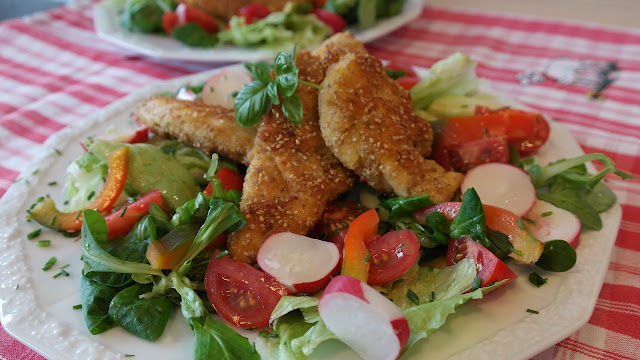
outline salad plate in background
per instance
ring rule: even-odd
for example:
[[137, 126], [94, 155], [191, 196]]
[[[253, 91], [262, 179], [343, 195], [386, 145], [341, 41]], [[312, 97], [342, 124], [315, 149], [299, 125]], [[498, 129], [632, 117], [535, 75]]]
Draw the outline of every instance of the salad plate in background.
[[[187, 46], [170, 37], [162, 35], [138, 33], [125, 30], [119, 23], [119, 11], [116, 5], [120, 0], [106, 0], [95, 5], [93, 14], [95, 30], [101, 38], [128, 49], [152, 57], [179, 60], [213, 62], [234, 62], [238, 61], [253, 62], [270, 59], [276, 56], [277, 51], [255, 48], [224, 45], [207, 48], [200, 48]], [[393, 17], [379, 20], [372, 27], [365, 29], [354, 27], [347, 28], [359, 41], [366, 43], [381, 37], [403, 26], [416, 18], [420, 15], [423, 4], [422, 0], [406, 0], [401, 13]]]
[[[81, 302], [79, 285], [82, 267], [80, 242], [45, 229], [37, 240], [51, 240], [51, 247], [41, 248], [26, 236], [39, 226], [25, 221], [25, 211], [42, 193], [50, 193], [54, 200], [61, 201], [61, 185], [47, 186], [53, 181], [63, 184], [66, 166], [83, 152], [79, 142], [88, 137], [102, 134], [110, 127], [135, 128], [130, 115], [140, 101], [156, 93], [176, 90], [185, 84], [201, 84], [221, 69], [175, 79], [138, 91], [106, 107], [87, 119], [71, 126], [49, 138], [43, 146], [39, 156], [21, 175], [0, 201], [0, 309], [3, 327], [12, 335], [49, 359], [119, 359], [134, 354], [136, 359], [185, 359], [192, 353], [193, 335], [178, 310], [173, 312], [163, 336], [153, 343], [136, 337], [118, 327], [97, 336], [90, 335], [85, 324], [82, 311], [72, 308]], [[599, 232], [585, 232], [580, 239], [577, 263], [572, 270], [562, 273], [552, 273], [512, 262], [507, 263], [519, 276], [511, 285], [494, 291], [483, 299], [460, 306], [443, 327], [412, 347], [401, 359], [465, 359], [527, 359], [569, 336], [587, 322], [592, 312], [605, 276], [621, 217], [621, 208], [617, 204], [602, 215], [603, 227]], [[580, 155], [582, 151], [573, 137], [561, 126], [551, 122], [552, 130], [548, 142], [539, 151], [538, 156], [546, 161]], [[319, 346], [310, 359], [354, 359], [355, 353], [337, 341], [328, 341]], [[526, 278], [533, 270], [550, 279], [545, 286], [536, 289]], [[42, 267], [54, 255], [58, 261], [51, 270], [43, 271]], [[52, 277], [66, 264], [69, 276]], [[506, 104], [518, 106], [506, 99], [500, 99]], [[527, 309], [537, 310], [538, 314], [528, 313]], [[250, 332], [249, 337], [258, 335]]]

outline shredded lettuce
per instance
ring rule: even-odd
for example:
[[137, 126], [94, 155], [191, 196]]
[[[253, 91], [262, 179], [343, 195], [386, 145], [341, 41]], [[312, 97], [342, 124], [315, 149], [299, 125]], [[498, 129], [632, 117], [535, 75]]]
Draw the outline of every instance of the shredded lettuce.
[[[395, 282], [387, 297], [402, 309], [411, 330], [411, 336], [405, 350], [443, 325], [448, 315], [454, 313], [456, 307], [472, 299], [481, 299], [485, 293], [499, 286], [502, 282], [465, 294], [471, 288], [477, 273], [475, 261], [467, 258], [454, 265], [440, 270], [428, 267], [421, 267], [415, 275]], [[302, 296], [284, 296], [271, 314], [271, 324], [278, 337], [257, 337], [255, 343], [257, 351], [264, 360], [275, 359], [305, 359], [322, 342], [337, 338], [326, 326], [318, 314], [317, 307], [319, 301], [318, 297]], [[419, 298], [418, 305], [407, 297], [409, 288]]]
[[275, 12], [260, 20], [247, 25], [243, 17], [233, 16], [229, 22], [230, 29], [218, 33], [219, 42], [236, 44], [237, 46], [258, 47], [277, 51], [289, 49], [296, 43], [301, 47], [311, 47], [318, 44], [331, 33], [330, 29], [314, 15], [310, 14], [299, 14], [291, 12]]
[[413, 107], [415, 111], [428, 109], [435, 99], [447, 95], [473, 95], [476, 91], [481, 82], [475, 75], [475, 69], [476, 65], [467, 55], [460, 53], [456, 53], [446, 58], [435, 63], [430, 69], [426, 76], [417, 84], [412, 88], [410, 92], [413, 102]]

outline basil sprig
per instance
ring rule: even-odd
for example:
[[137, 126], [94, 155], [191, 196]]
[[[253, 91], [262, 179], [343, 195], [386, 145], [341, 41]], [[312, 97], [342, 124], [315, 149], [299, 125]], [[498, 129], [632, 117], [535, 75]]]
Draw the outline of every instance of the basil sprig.
[[[273, 105], [278, 105], [282, 103], [282, 110], [286, 118], [294, 124], [298, 125], [302, 124], [303, 114], [302, 101], [295, 92], [299, 84], [319, 89], [319, 85], [300, 80], [298, 76], [299, 68], [295, 65], [296, 49], [295, 45], [290, 54], [283, 52], [278, 53], [272, 66], [265, 66], [265, 64], [245, 64], [254, 81], [241, 89], [235, 99], [234, 106], [236, 120], [241, 127], [249, 127], [259, 123], [264, 115], [268, 114]], [[271, 69], [275, 73], [275, 79], [271, 74]]]

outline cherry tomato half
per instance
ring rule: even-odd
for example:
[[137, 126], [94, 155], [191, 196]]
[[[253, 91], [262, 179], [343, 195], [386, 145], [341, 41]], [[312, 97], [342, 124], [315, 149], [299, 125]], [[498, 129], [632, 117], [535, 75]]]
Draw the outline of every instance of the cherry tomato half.
[[367, 283], [371, 285], [376, 285], [388, 282], [397, 278], [404, 274], [418, 259], [420, 247], [419, 241], [414, 233], [410, 230], [398, 230], [387, 233], [367, 246], [370, 256], [370, 265]]
[[270, 13], [269, 9], [265, 6], [260, 4], [250, 4], [243, 7], [238, 11], [237, 16], [245, 17], [245, 24], [250, 24], [257, 20], [259, 20], [269, 15]]
[[310, 232], [310, 236], [314, 238], [325, 239], [330, 239], [339, 231], [348, 227], [352, 221], [367, 210], [361, 205], [357, 203], [348, 201], [334, 201], [327, 206], [319, 221]]
[[202, 27], [207, 32], [212, 34], [217, 32], [217, 24], [216, 20], [205, 12], [201, 10], [191, 7], [185, 3], [180, 2], [174, 12], [167, 12], [163, 14], [163, 27], [167, 35], [171, 35], [172, 30], [176, 27], [189, 23], [196, 23]]
[[334, 33], [338, 33], [343, 31], [347, 25], [344, 19], [338, 15], [330, 11], [321, 8], [317, 8], [312, 11], [313, 15], [314, 14], [324, 23], [332, 29]]
[[289, 294], [288, 289], [272, 277], [248, 264], [239, 262], [226, 255], [219, 258], [215, 257], [221, 252], [217, 251], [211, 260], [205, 274], [205, 286], [208, 298], [218, 314], [224, 319], [239, 327], [246, 328], [252, 328], [267, 325], [271, 314], [281, 297]]
[[436, 162], [448, 170], [453, 170], [462, 172], [466, 172], [475, 166], [480, 164], [492, 162], [508, 163], [509, 159], [509, 150], [507, 140], [501, 137], [481, 139], [464, 142], [448, 148], [440, 145], [437, 140], [434, 148], [433, 155]]
[[478, 270], [477, 277], [482, 278], [481, 287], [484, 287], [492, 283], [508, 279], [505, 284], [514, 280], [518, 277], [513, 271], [506, 266], [503, 262], [487, 249], [480, 244], [468, 237], [464, 237], [457, 239], [451, 239], [448, 246], [447, 253], [447, 265], [450, 266], [455, 264], [465, 258], [470, 258], [475, 260]]

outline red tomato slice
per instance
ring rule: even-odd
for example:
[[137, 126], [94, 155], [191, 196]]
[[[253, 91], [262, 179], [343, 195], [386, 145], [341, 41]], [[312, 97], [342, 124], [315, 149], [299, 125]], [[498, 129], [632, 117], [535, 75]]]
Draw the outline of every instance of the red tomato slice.
[[317, 8], [312, 11], [313, 15], [314, 14], [324, 23], [332, 29], [334, 33], [338, 33], [343, 31], [347, 25], [344, 19], [338, 15], [330, 11], [323, 9]]
[[475, 241], [467, 237], [463, 237], [459, 239], [451, 239], [448, 246], [447, 253], [447, 265], [450, 266], [455, 264], [465, 258], [469, 258], [474, 259], [477, 265], [478, 272], [477, 277], [482, 278], [481, 287], [485, 287], [489, 284], [507, 279], [506, 284], [516, 279], [518, 276], [490, 251]]
[[[227, 168], [222, 168], [215, 174], [220, 180], [224, 188], [227, 192], [232, 189], [242, 191], [243, 187], [244, 177], [241, 175]], [[211, 196], [213, 191], [212, 185], [210, 182], [203, 192], [204, 196]]]
[[171, 35], [172, 30], [177, 26], [178, 22], [178, 18], [175, 12], [165, 12], [162, 19], [163, 25], [164, 30], [167, 35]]
[[138, 221], [147, 214], [149, 213], [149, 207], [151, 203], [155, 203], [168, 212], [168, 210], [162, 198], [162, 192], [158, 190], [154, 190], [146, 193], [141, 197], [135, 201], [127, 204], [115, 212], [106, 216], [105, 218], [108, 228], [108, 239], [124, 236], [130, 232]]
[[348, 227], [352, 221], [367, 210], [361, 205], [357, 203], [349, 201], [334, 201], [327, 206], [319, 221], [310, 232], [310, 236], [314, 238], [325, 239], [330, 239], [339, 231]]
[[260, 4], [250, 4], [243, 7], [238, 11], [237, 16], [241, 16], [245, 18], [245, 24], [250, 24], [257, 20], [259, 20], [269, 15], [270, 13], [269, 9], [265, 6]]
[[414, 233], [410, 230], [399, 230], [387, 233], [367, 246], [370, 256], [370, 265], [367, 283], [371, 285], [376, 285], [388, 282], [397, 278], [404, 274], [418, 259], [420, 247], [419, 241]]
[[413, 69], [411, 65], [406, 64], [399, 62], [393, 61], [384, 66], [386, 69], [398, 71], [403, 71], [407, 74], [395, 80], [404, 88], [409, 90], [419, 82], [421, 78], [417, 74]]
[[399, 85], [408, 90], [410, 90], [421, 80], [418, 76], [413, 77], [407, 76], [406, 76], [399, 78], [395, 80], [399, 83]]
[[441, 126], [439, 137], [442, 145], [449, 149], [466, 142], [490, 138], [505, 138], [509, 145], [515, 146], [521, 155], [526, 155], [534, 152], [545, 143], [549, 135], [549, 126], [545, 119], [539, 114], [512, 109], [502, 109], [483, 115], [450, 118]]
[[239, 327], [252, 328], [267, 325], [271, 314], [281, 297], [289, 294], [287, 288], [272, 277], [248, 264], [239, 262], [226, 255], [219, 259], [215, 256], [221, 252], [217, 252], [212, 258], [205, 274], [205, 286], [208, 298], [218, 314], [224, 319]]
[[176, 8], [175, 13], [177, 17], [177, 21], [176, 26], [184, 25], [188, 23], [196, 23], [200, 25], [205, 31], [212, 34], [217, 32], [217, 23], [215, 19], [203, 11], [189, 6], [185, 3], [181, 2]]
[[447, 148], [439, 144], [434, 147], [434, 159], [442, 166], [446, 169], [462, 172], [466, 172], [477, 165], [491, 162], [508, 163], [509, 159], [509, 151], [506, 139], [496, 137], [469, 141]]

